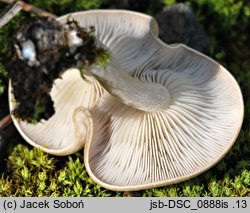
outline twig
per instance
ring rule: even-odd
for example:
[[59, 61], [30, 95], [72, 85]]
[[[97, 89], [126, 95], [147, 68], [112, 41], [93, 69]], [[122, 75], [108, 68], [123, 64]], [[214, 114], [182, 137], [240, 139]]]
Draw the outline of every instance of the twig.
[[[55, 18], [57, 17], [56, 15], [43, 10], [39, 8], [33, 6], [22, 1], [18, 1], [18, 4], [22, 7], [22, 11], [23, 9], [24, 11], [37, 14], [38, 16], [42, 16]], [[2, 0], [0, 1], [7, 4], [10, 4], [14, 1], [12, 0]]]
[[19, 5], [18, 1], [14, 1], [10, 4], [9, 4], [7, 8], [3, 10], [1, 14], [0, 15], [0, 28], [1, 28], [11, 20], [22, 8], [20, 4]]
[[10, 114], [6, 116], [1, 120], [0, 121], [0, 129], [2, 129], [9, 125], [12, 121], [11, 115]]

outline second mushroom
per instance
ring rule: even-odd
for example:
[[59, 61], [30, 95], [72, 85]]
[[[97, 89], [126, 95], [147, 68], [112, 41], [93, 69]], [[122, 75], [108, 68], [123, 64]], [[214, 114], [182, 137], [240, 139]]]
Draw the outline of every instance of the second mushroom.
[[[91, 75], [85, 83], [75, 71], [67, 71], [64, 75], [62, 80], [58, 79], [52, 90], [52, 97], [55, 102], [56, 108], [56, 114], [46, 122], [33, 125], [24, 123], [14, 119], [16, 126], [26, 140], [35, 146], [39, 146], [49, 153], [61, 155], [78, 151], [85, 143], [84, 154], [84, 160], [88, 173], [96, 182], [109, 189], [116, 190], [137, 190], [161, 186], [179, 182], [194, 177], [208, 169], [224, 157], [235, 141], [240, 130], [243, 117], [243, 102], [241, 92], [237, 83], [230, 73], [218, 63], [206, 56], [181, 44], [175, 45], [164, 44], [158, 37], [158, 27], [156, 21], [150, 16], [133, 12], [117, 10], [96, 10], [92, 11], [74, 13], [70, 15], [83, 27], [95, 26], [97, 39], [100, 43], [110, 54], [110, 63], [103, 69], [93, 66], [87, 71]], [[77, 137], [81, 138], [76, 148], [67, 149]], [[57, 19], [62, 23], [66, 22], [68, 15]]]

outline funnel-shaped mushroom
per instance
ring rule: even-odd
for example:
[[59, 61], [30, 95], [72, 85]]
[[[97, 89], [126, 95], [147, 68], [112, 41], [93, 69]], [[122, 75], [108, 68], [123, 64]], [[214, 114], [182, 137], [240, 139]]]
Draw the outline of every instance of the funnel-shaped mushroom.
[[100, 184], [107, 188], [115, 190], [135, 190], [165, 185], [182, 181], [197, 175], [211, 167], [225, 155], [233, 144], [239, 132], [243, 117], [243, 102], [241, 92], [236, 82], [227, 70], [211, 59], [183, 45], [168, 46], [160, 41], [157, 37], [158, 30], [155, 20], [150, 17], [135, 13], [111, 11], [105, 11], [73, 14], [75, 18], [84, 26], [92, 25], [97, 26], [97, 36], [110, 52], [111, 58], [111, 63], [104, 71], [94, 68], [90, 71], [111, 95], [107, 94], [91, 112], [93, 119], [93, 139], [85, 146], [85, 163], [91, 177]]
[[[243, 117], [243, 102], [241, 92], [236, 81], [226, 69], [211, 59], [183, 45], [168, 46], [158, 39], [158, 28], [154, 19], [149, 16], [127, 11], [98, 10], [71, 14], [83, 27], [96, 26], [96, 35], [100, 42], [110, 52], [111, 62], [103, 70], [93, 67], [89, 70], [104, 88], [108, 92], [103, 92], [102, 87], [98, 87], [102, 95], [90, 109], [90, 113], [82, 108], [77, 108], [75, 115], [82, 129], [82, 135], [87, 133], [84, 154], [84, 158], [87, 170], [92, 178], [104, 187], [114, 190], [136, 190], [155, 187], [179, 182], [195, 176], [208, 169], [216, 163], [226, 154], [233, 144], [239, 132]], [[62, 82], [65, 91], [59, 90], [61, 95], [54, 94], [54, 99], [63, 98], [63, 102], [61, 117], [59, 115], [53, 125], [59, 125], [63, 123], [65, 115], [69, 120], [73, 118], [68, 107], [74, 111], [77, 104], [82, 105], [84, 99], [78, 87], [74, 86], [76, 79]], [[23, 123], [14, 122], [24, 134], [30, 133], [27, 140], [39, 132], [39, 128], [32, 131], [26, 130]], [[74, 97], [80, 102], [74, 105], [68, 99]], [[31, 138], [38, 143], [47, 131], [43, 131], [40, 138]], [[66, 21], [67, 16], [63, 16], [60, 21]], [[51, 140], [51, 144], [58, 138], [56, 137]], [[65, 123], [65, 131], [68, 124]], [[52, 126], [49, 132], [53, 132]], [[56, 115], [58, 111], [56, 106]]]

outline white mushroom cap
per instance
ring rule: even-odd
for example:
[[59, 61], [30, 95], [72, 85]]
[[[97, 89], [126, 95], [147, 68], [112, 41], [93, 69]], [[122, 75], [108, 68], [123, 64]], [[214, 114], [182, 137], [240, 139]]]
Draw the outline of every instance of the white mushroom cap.
[[[114, 190], [138, 190], [176, 183], [198, 175], [211, 167], [224, 157], [235, 141], [240, 130], [243, 118], [243, 101], [240, 89], [236, 81], [226, 69], [208, 57], [183, 45], [166, 45], [158, 39], [158, 27], [154, 19], [148, 16], [136, 13], [124, 11], [90, 11], [72, 14], [72, 16], [84, 26], [94, 25], [96, 29], [96, 34], [99, 39], [109, 50], [113, 60], [121, 66], [121, 72], [126, 72], [144, 82], [158, 83], [166, 87], [171, 97], [169, 107], [158, 112], [144, 111], [117, 101], [117, 97], [106, 94], [99, 104], [90, 111], [93, 118], [93, 140], [86, 143], [84, 153], [85, 165], [91, 177], [98, 183], [107, 188]], [[114, 73], [118, 72], [117, 67], [114, 67]], [[114, 88], [118, 90], [123, 88]]]
[[[111, 64], [109, 71], [115, 71], [112, 73], [126, 73], [143, 83], [156, 83], [164, 86], [170, 95], [170, 101], [167, 107], [153, 112], [137, 108], [121, 101], [128, 97], [123, 97], [118, 100], [114, 94], [118, 96], [124, 94], [118, 79], [116, 83], [117, 87], [108, 90], [111, 94], [104, 92], [90, 109], [90, 115], [87, 110], [77, 108], [76, 118], [82, 126], [82, 136], [87, 133], [85, 142], [84, 157], [85, 165], [89, 174], [96, 182], [109, 189], [116, 190], [138, 190], [176, 183], [198, 175], [211, 167], [224, 157], [233, 144], [240, 130], [243, 118], [243, 101], [240, 89], [236, 81], [226, 69], [211, 59], [183, 45], [166, 45], [158, 39], [158, 26], [152, 17], [138, 13], [118, 10], [96, 10], [71, 14], [83, 27], [95, 26], [97, 39], [108, 49], [111, 54], [112, 61], [121, 66], [117, 68]], [[63, 80], [66, 91], [60, 90], [65, 107], [61, 107], [61, 114], [56, 107], [57, 119], [53, 126], [65, 126], [64, 131], [71, 129], [71, 136], [74, 131], [69, 122], [76, 107], [83, 105], [84, 98], [78, 87], [76, 95], [71, 95], [74, 90], [75, 79], [72, 84]], [[57, 136], [48, 144], [54, 149], [58, 148]], [[26, 136], [29, 131], [24, 130], [24, 125], [15, 121], [17, 126]], [[41, 128], [38, 128], [29, 133], [28, 140]], [[65, 133], [65, 143], [67, 148], [70, 137]], [[41, 146], [40, 138], [33, 138], [32, 141], [36, 141]], [[67, 16], [58, 19], [63, 22], [67, 20]], [[68, 100], [74, 97], [78, 97], [73, 101]], [[87, 122], [83, 122], [83, 118], [88, 118]], [[65, 115], [67, 122], [62, 122]], [[122, 94], [114, 92], [119, 90]], [[94, 74], [98, 77], [98, 71]], [[40, 135], [46, 134], [47, 130]], [[72, 88], [65, 85], [70, 84]], [[82, 99], [77, 103], [78, 98]]]
[[[77, 116], [81, 114], [77, 107], [84, 107], [90, 109], [98, 102], [104, 91], [96, 80], [90, 76], [86, 76], [86, 80], [82, 79], [78, 70], [74, 69], [67, 70], [62, 76], [62, 79], [57, 79], [54, 84], [51, 92], [51, 96], [54, 102], [55, 114], [50, 119], [42, 121], [36, 124], [30, 124], [24, 121], [21, 121], [13, 117], [14, 123], [25, 140], [33, 146], [38, 147], [51, 154], [58, 155], [66, 155], [71, 154], [83, 148], [87, 136], [87, 132], [84, 136], [82, 132], [86, 131], [86, 125], [89, 121], [82, 119], [78, 120]], [[10, 110], [14, 110], [15, 103], [11, 89], [11, 85], [10, 87], [9, 96]], [[90, 117], [83, 112], [83, 116]]]

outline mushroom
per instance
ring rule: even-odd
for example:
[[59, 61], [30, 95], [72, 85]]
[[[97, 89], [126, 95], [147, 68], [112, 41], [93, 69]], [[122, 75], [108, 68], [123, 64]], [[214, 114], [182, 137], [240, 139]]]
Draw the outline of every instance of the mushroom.
[[[156, 22], [152, 17], [138, 13], [119, 10], [95, 10], [70, 14], [82, 26], [95, 26], [97, 38], [110, 54], [110, 63], [103, 69], [93, 66], [88, 71], [96, 80], [100, 94], [93, 105], [82, 107], [84, 98], [79, 88], [75, 83], [79, 77], [75, 73], [75, 78], [63, 77], [62, 81], [56, 83], [52, 92], [53, 100], [57, 103], [56, 110], [57, 117], [53, 124], [60, 129], [64, 124], [65, 135], [58, 136], [69, 143], [73, 140], [66, 131], [76, 132], [85, 144], [84, 153], [84, 162], [89, 175], [98, 183], [108, 189], [120, 191], [130, 191], [151, 188], [180, 182], [196, 176], [210, 168], [223, 158], [232, 146], [236, 139], [241, 127], [243, 118], [243, 101], [240, 89], [236, 81], [225, 68], [210, 58], [182, 44], [170, 45], [164, 44], [158, 37], [158, 27]], [[51, 124], [50, 129], [40, 131], [37, 124], [35, 129], [31, 130], [22, 123], [15, 120], [15, 124], [24, 136], [30, 143], [34, 141], [41, 146], [43, 141], [47, 145], [47, 139], [43, 140], [46, 134], [53, 135], [54, 130]], [[49, 146], [55, 151], [60, 143], [53, 143], [57, 140], [58, 134], [50, 140]], [[74, 114], [73, 119], [77, 125], [77, 129], [73, 131], [72, 114]], [[65, 22], [67, 16], [59, 18], [60, 22]], [[66, 72], [66, 75], [71, 75], [75, 72]], [[62, 115], [67, 115], [66, 123]], [[40, 134], [39, 138], [31, 137]], [[63, 90], [58, 87], [63, 84]], [[68, 99], [74, 99], [73, 103]], [[81, 79], [79, 83], [84, 84]]]
[[[112, 62], [103, 70], [93, 67], [89, 70], [104, 88], [108, 92], [95, 107], [90, 110], [93, 120], [93, 138], [86, 143], [84, 153], [85, 164], [89, 174], [96, 182], [109, 189], [124, 191], [138, 190], [171, 184], [186, 180], [198, 175], [211, 167], [224, 157], [233, 144], [240, 130], [243, 118], [243, 101], [240, 89], [236, 81], [226, 69], [210, 58], [183, 45], [167, 45], [159, 40], [158, 35], [157, 25], [154, 19], [148, 16], [129, 12], [113, 11], [99, 11], [99, 14], [92, 12], [74, 14], [74, 18], [78, 20], [83, 26], [94, 24], [97, 30], [97, 36], [110, 52]], [[140, 25], [146, 25], [144, 32], [134, 19], [140, 19]], [[117, 38], [122, 26], [124, 30], [120, 39]], [[114, 27], [107, 26], [112, 18]], [[125, 18], [126, 14], [130, 16]]]

